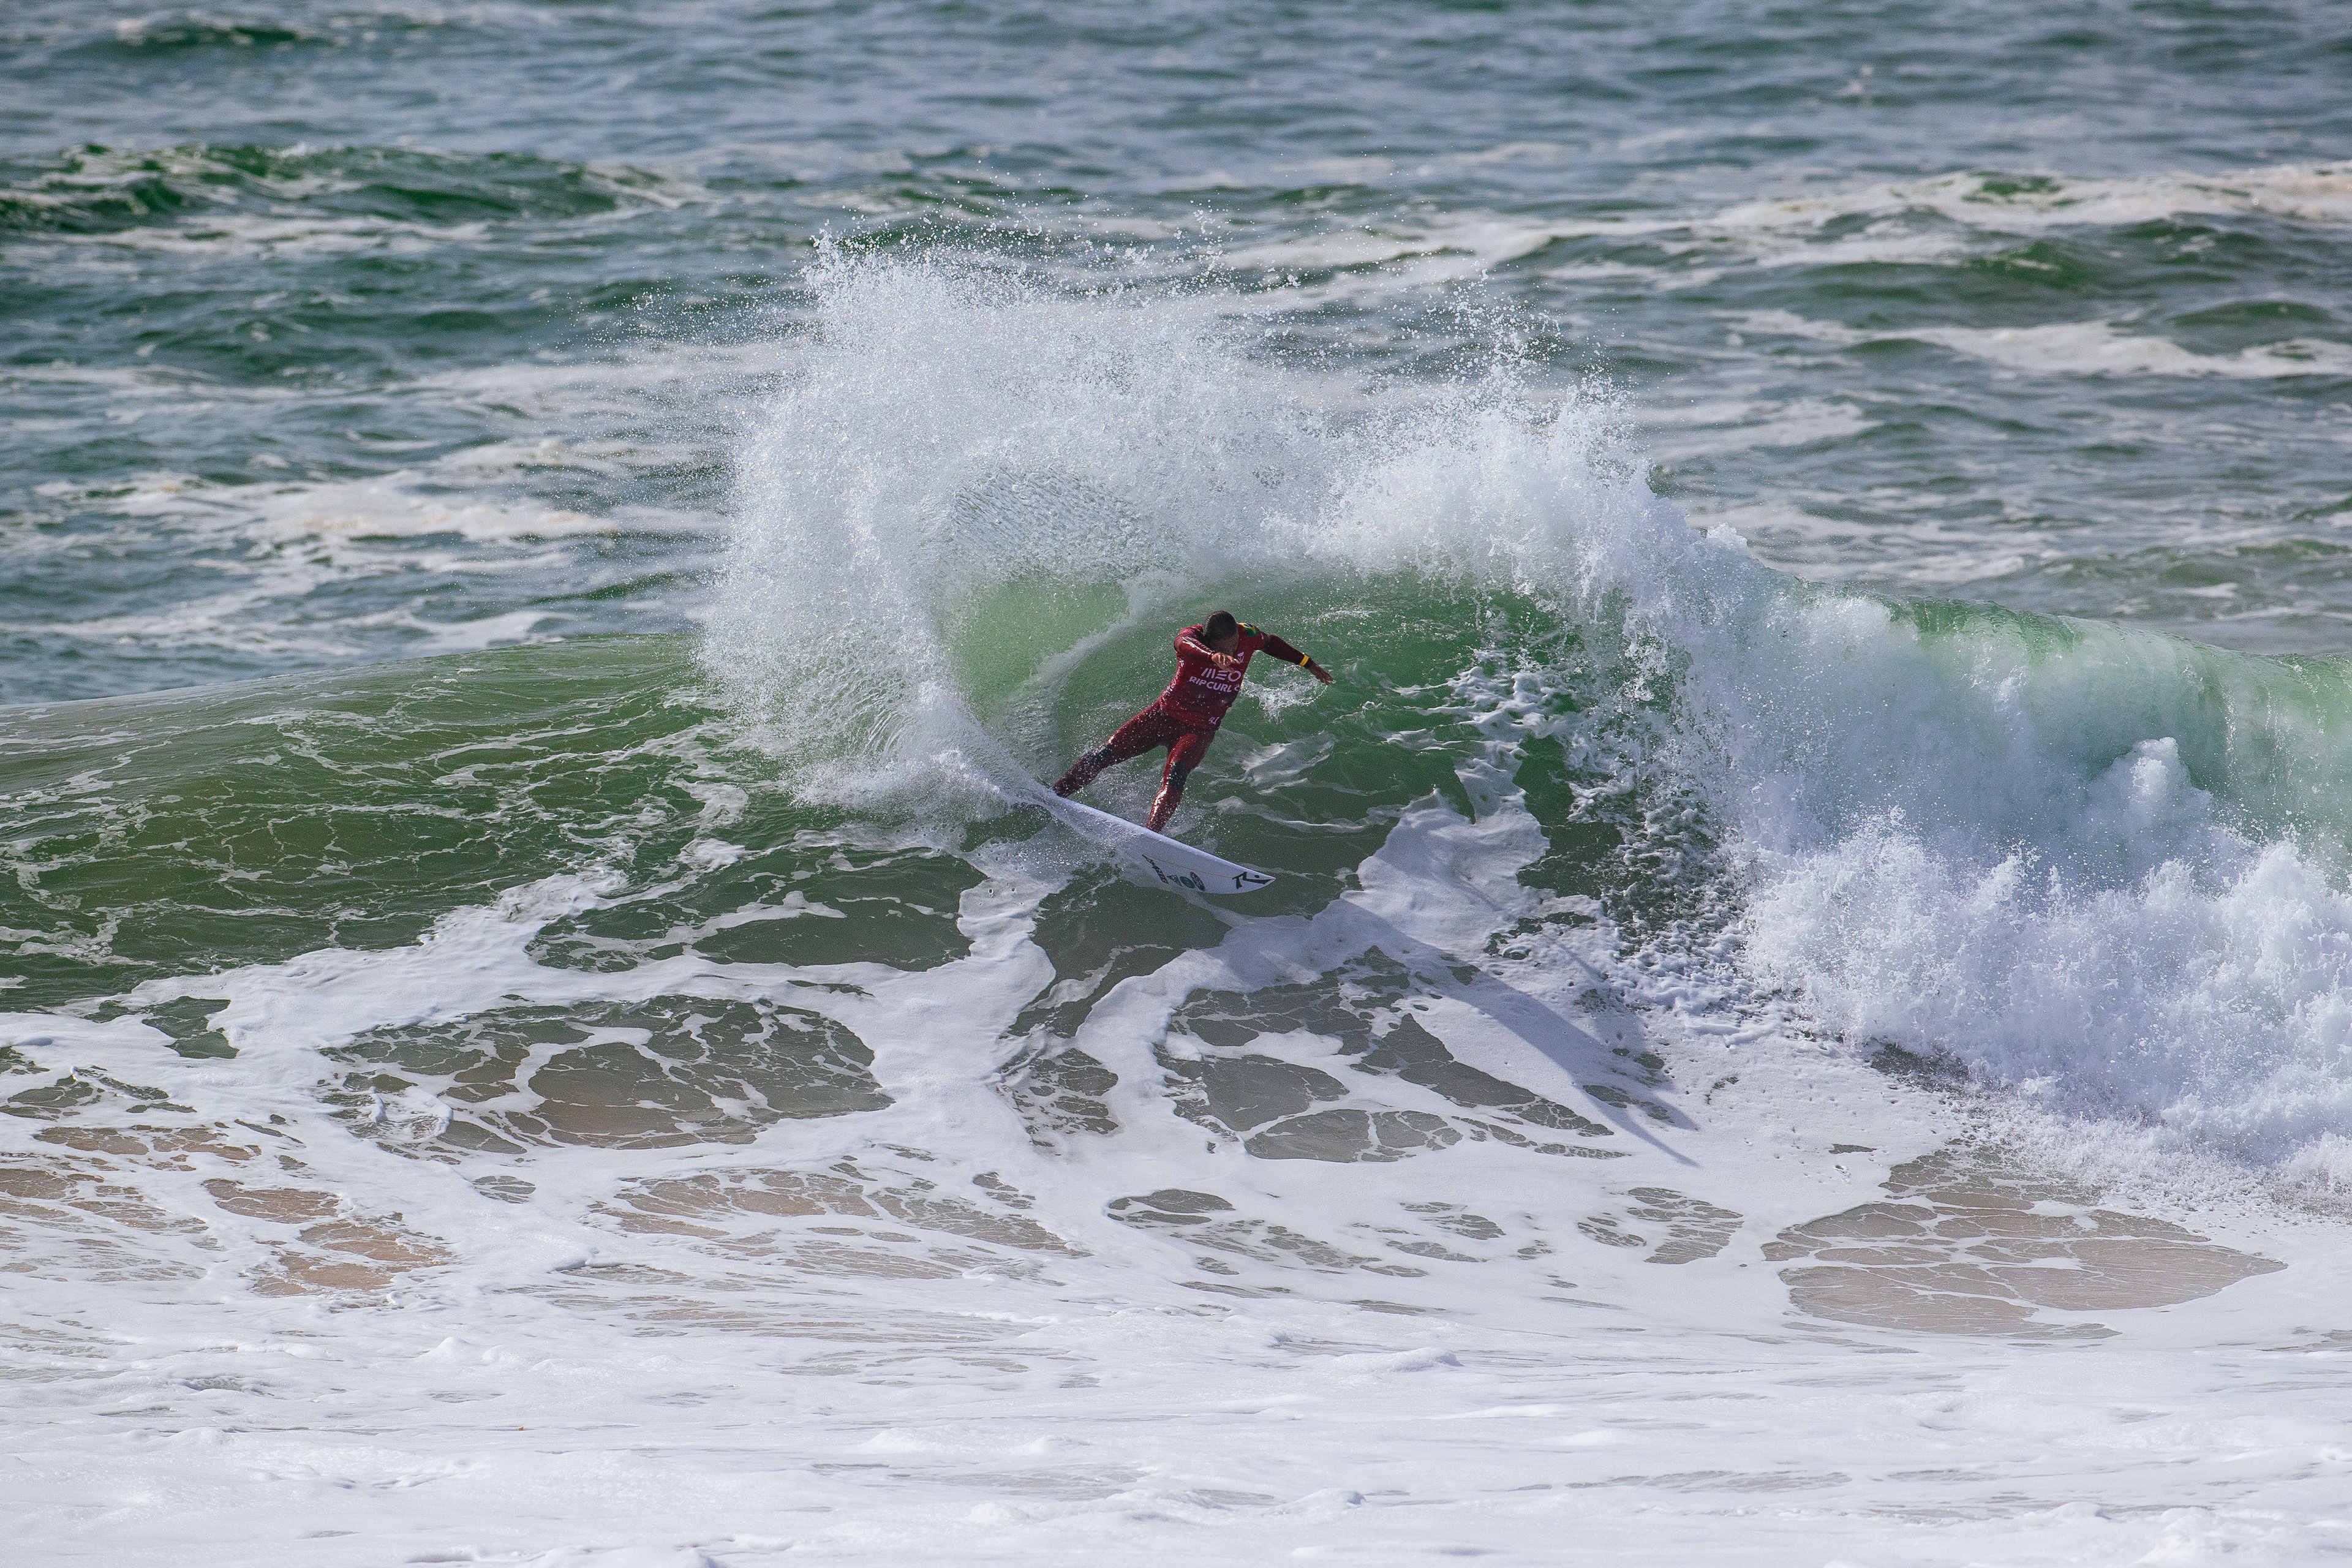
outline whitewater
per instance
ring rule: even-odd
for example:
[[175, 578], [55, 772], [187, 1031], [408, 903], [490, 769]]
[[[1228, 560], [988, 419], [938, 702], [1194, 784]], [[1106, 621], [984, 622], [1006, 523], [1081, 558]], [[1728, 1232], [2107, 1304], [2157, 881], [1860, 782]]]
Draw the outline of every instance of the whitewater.
[[[2329, 1399], [2340, 1263], [2347, 910], [2326, 784], [2343, 674], [2096, 626], [1806, 588], [1649, 493], [1607, 402], [1533, 403], [1508, 371], [1387, 395], [1255, 366], [1210, 297], [1071, 299], [985, 268], [835, 254], [816, 274], [821, 325], [742, 459], [741, 527], [702, 639], [569, 645], [22, 712], [10, 744], [40, 889], [76, 866], [109, 881], [203, 837], [225, 876], [371, 885], [397, 860], [481, 887], [397, 944], [341, 942], [223, 964], [270, 897], [156, 954], [119, 911], [98, 940], [160, 972], [107, 1002], [8, 1016], [16, 1285], [41, 1405], [121, 1421], [18, 1457], [56, 1544], [245, 1562], [261, 1528], [322, 1561], [737, 1562], [781, 1552], [977, 1561], [1009, 1555], [1544, 1552], [1570, 1521], [1599, 1548], [1781, 1562], [2271, 1550], [2282, 1562], [2325, 1545], [2346, 1459]], [[1117, 719], [1193, 605], [1239, 596], [1341, 671], [1329, 693], [1255, 681], [1192, 808], [1194, 841], [1285, 874], [1247, 909], [1143, 887], [1019, 802], [1015, 784]], [[239, 840], [316, 813], [426, 816], [430, 826], [340, 827], [241, 874]], [[1152, 783], [1139, 770], [1105, 792], [1132, 812]]]
[[[1752, 1565], [2308, 1563], [2352, 1554], [2352, 817], [2341, 241], [2352, 202], [2326, 18], [2105, 5], [1794, 20], [1713, 5], [1687, 32], [1632, 8], [851, 12], [785, 20], [735, 4], [141, 11], [46, 0], [5, 24], [23, 110], [0, 124], [0, 409], [11, 435], [0, 535], [0, 1364], [10, 1408], [0, 1495], [27, 1562], [724, 1568], [782, 1563], [1710, 1561]], [[1259, 661], [1171, 831], [1277, 879], [1244, 899], [1172, 893], [1034, 804], [1034, 792], [1161, 688], [1174, 631], [1223, 606], [1310, 651], [1336, 683]], [[1158, 774], [1134, 763], [1084, 798], [1139, 819]]]

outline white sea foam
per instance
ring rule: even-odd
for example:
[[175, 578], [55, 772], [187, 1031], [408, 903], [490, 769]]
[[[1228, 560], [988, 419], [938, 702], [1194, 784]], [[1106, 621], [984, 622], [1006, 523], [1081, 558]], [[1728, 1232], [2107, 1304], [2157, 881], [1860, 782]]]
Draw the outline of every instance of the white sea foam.
[[[1944, 593], [2019, 572], [2063, 553], [2054, 544], [2022, 547], [2008, 537], [1990, 542], [1954, 532], [1939, 523], [1874, 520], [1864, 524], [1846, 518], [1825, 517], [1806, 510], [1806, 502], [1833, 508], [1836, 498], [1800, 498], [1691, 505], [1694, 524], [1733, 531], [1776, 567], [1814, 582], [1894, 584], [1914, 592]], [[1688, 448], [1700, 453], [1713, 449], [1694, 439]]]
[[44, 236], [36, 247], [80, 247], [217, 258], [288, 258], [379, 253], [398, 256], [419, 256], [447, 247], [477, 245], [489, 231], [485, 224], [422, 225], [369, 216], [339, 217], [318, 214], [271, 216], [227, 212], [191, 218], [168, 227], [129, 227], [94, 234], [62, 234]]
[[1782, 402], [1735, 397], [1677, 405], [1666, 405], [1635, 410], [1634, 417], [1647, 452], [1660, 459], [1676, 459], [1758, 447], [1791, 447], [1849, 437], [1872, 428], [1875, 421], [1851, 403], [1831, 399], [1801, 398]]
[[[335, 152], [299, 145], [285, 150], [276, 166], [257, 170], [200, 145], [152, 149], [82, 151], [70, 169], [47, 169], [6, 187], [7, 198], [18, 206], [62, 211], [87, 205], [94, 196], [160, 182], [175, 188], [184, 205], [169, 221], [106, 226], [90, 232], [51, 231], [21, 239], [20, 246], [53, 259], [80, 253], [150, 253], [206, 258], [278, 259], [380, 253], [404, 257], [478, 245], [500, 228], [494, 221], [430, 222], [372, 213], [335, 212], [308, 205], [321, 197], [351, 195], [387, 171], [368, 169], [364, 153], [346, 162]], [[577, 168], [577, 185], [613, 200], [612, 211], [532, 219], [539, 236], [610, 226], [649, 210], [670, 210], [711, 199], [710, 190], [687, 171], [593, 162]], [[462, 179], [467, 154], [404, 147], [406, 157], [445, 160]]]
[[[2142, 742], [2096, 780], [2081, 815], [2063, 823], [2063, 847], [2044, 842], [1992, 863], [1944, 856], [1898, 822], [1864, 829], [1830, 849], [1779, 864], [1750, 907], [1748, 952], [1762, 970], [1801, 984], [1823, 1023], [1859, 1039], [1883, 1038], [1956, 1051], [1994, 1077], [2084, 1114], [2157, 1118], [2168, 1131], [2269, 1161], [2313, 1159], [2343, 1180], [2323, 1142], [2352, 1115], [2352, 910], [2336, 874], [2282, 842], [2260, 848], [2212, 826], [2210, 799], [2189, 784], [2169, 740]], [[2085, 851], [2120, 864], [2086, 869]]]
[[[1391, 289], [1420, 281], [1417, 273], [1449, 257], [1472, 265], [1471, 273], [1515, 262], [1559, 239], [1643, 240], [1675, 256], [1706, 258], [1720, 268], [1956, 263], [1984, 253], [1989, 242], [2011, 242], [2063, 229], [2123, 227], [2173, 216], [2270, 216], [2327, 229], [2352, 221], [2352, 170], [2327, 164], [2281, 164], [2210, 176], [2172, 174], [2105, 180], [2053, 176], [2018, 181], [1969, 174], [1769, 197], [1709, 209], [1671, 205], [1622, 216], [1539, 220], [1462, 211], [1426, 224], [1391, 218], [1377, 226], [1303, 234], [1224, 252], [1221, 265], [1270, 269], [1385, 267]], [[1637, 268], [1661, 287], [1690, 287], [1717, 270]], [[2263, 374], [2267, 351], [2255, 349], [2230, 362], [2249, 368], [2194, 370], [2187, 374]], [[2281, 344], [2286, 357], [2341, 351], [2341, 344]], [[1824, 237], [1831, 225], [1866, 219], [1861, 227]]]
[[1533, 224], [1489, 214], [1452, 214], [1444, 222], [1331, 230], [1284, 238], [1218, 253], [1222, 267], [1280, 271], [1288, 268], [1342, 268], [1430, 258], [1448, 252], [1489, 268], [1536, 251], [1568, 230], [1555, 225]]
[[1741, 319], [1743, 331], [1791, 335], [1844, 346], [1894, 341], [1928, 342], [2021, 373], [2094, 375], [2133, 374], [2264, 379], [2352, 374], [2352, 345], [2321, 340], [2295, 339], [2248, 348], [2232, 354], [2200, 354], [2153, 334], [2123, 331], [2109, 321], [2087, 321], [2011, 328], [1908, 327], [1886, 331], [1872, 331], [1774, 311], [1752, 313]]
[[[1778, 195], [1699, 211], [1662, 208], [1609, 218], [1538, 221], [1458, 212], [1423, 228], [1400, 225], [1306, 236], [1229, 253], [1229, 262], [1251, 266], [1349, 266], [1413, 256], [1439, 247], [1465, 249], [1492, 262], [1515, 258], [1558, 238], [1620, 237], [1737, 245], [1764, 265], [1943, 259], [1969, 253], [1970, 236], [2029, 236], [2063, 228], [2122, 227], [2173, 216], [2275, 216], [2299, 223], [2330, 226], [2352, 222], [2352, 168], [2322, 163], [2253, 167], [2215, 175], [2176, 174], [2107, 179], [2053, 175], [2017, 179], [1972, 173]], [[1858, 233], [1824, 243], [1814, 237], [1832, 223], [1856, 218], [1876, 220]], [[1941, 220], [1941, 231], [1916, 227], [1921, 218]]]
[[[1420, 580], [1540, 603], [1640, 686], [1610, 734], [1567, 710], [1549, 639], [1498, 645], [1429, 701], [1464, 732], [1458, 798], [1395, 802], [1384, 837], [1320, 910], [1253, 916], [1108, 988], [1071, 1039], [1111, 1072], [1116, 1133], [1037, 1140], [1003, 1095], [1024, 1012], [1056, 978], [1036, 921], [1071, 868], [1032, 846], [983, 845], [953, 918], [970, 950], [925, 969], [654, 957], [617, 973], [538, 963], [533, 936], [633, 890], [605, 854], [443, 917], [422, 942], [151, 981], [125, 1001], [203, 997], [234, 1059], [189, 1058], [131, 1018], [0, 1016], [0, 1043], [83, 1086], [93, 1110], [54, 1122], [0, 1117], [32, 1267], [11, 1273], [22, 1425], [40, 1437], [5, 1485], [43, 1500], [22, 1533], [47, 1556], [241, 1563], [261, 1540], [319, 1563], [753, 1563], [799, 1555], [900, 1563], [1504, 1552], [1767, 1563], [2308, 1558], [2329, 1546], [2347, 1473], [2329, 1317], [2351, 1279], [2334, 1228], [2263, 1201], [2342, 1192], [2340, 967], [2352, 950], [2339, 868], [2294, 835], [2334, 767], [2327, 684], [2154, 637], [1986, 616], [1955, 625], [1796, 585], [1647, 494], [1615, 408], [1531, 402], [1507, 381], [1391, 396], [1253, 361], [1213, 299], [1072, 300], [996, 276], [847, 258], [819, 278], [821, 329], [745, 459], [738, 553], [713, 605], [709, 662], [817, 786], [909, 795], [950, 819], [1003, 767], [959, 685], [950, 644], [976, 594], [1035, 577], [1125, 591], [1122, 626], [1215, 586]], [[383, 1083], [340, 1052], [363, 1030], [664, 995], [785, 1003], [856, 1032], [888, 1104], [698, 1144], [457, 1151], [429, 1141], [477, 1100]], [[1377, 951], [1414, 976], [1397, 1008], [1463, 1065], [1525, 1087], [1607, 1130], [1586, 1159], [1465, 1134], [1461, 1106], [1418, 1079], [1356, 1074], [1317, 1026], [1272, 1028], [1250, 1050], [1346, 1081], [1335, 1110], [1447, 1121], [1458, 1142], [1365, 1163], [1254, 1157], [1171, 1110], [1188, 997], [1293, 984]], [[1547, 735], [1582, 767], [1666, 789], [1657, 813], [1718, 834], [1731, 918], [1647, 936], [1522, 879], [1549, 847], [1512, 770]], [[2103, 1179], [2195, 1165], [2195, 1205], [2153, 1179], [2140, 1216], [2051, 1182], [2010, 1200], [1984, 1184], [2046, 1171], [2061, 1141]], [[743, 788], [699, 780], [699, 837], [650, 876], [722, 877], [738, 866]], [[1922, 1088], [1864, 1065], [1882, 1039], [1967, 1061], [1992, 1091]], [[1954, 1147], [1990, 1167], [1889, 1202], [1896, 1168]], [[1320, 757], [1314, 737], [1235, 757], [1271, 783]], [[758, 1184], [786, 1179], [882, 1195], [794, 1207]], [[799, 892], [739, 915], [816, 921], [838, 912]], [[866, 821], [840, 840], [860, 849], [941, 838]], [[1900, 1250], [1842, 1244], [1908, 1224]], [[150, 1149], [165, 1125], [210, 1140]], [[524, 1041], [533, 1069], [569, 1047]]]
[[[2342, 699], [2333, 679], [2294, 703], [2257, 695], [2266, 673], [2254, 662], [2105, 631], [2039, 647], [1998, 621], [1948, 637], [1922, 634], [1865, 599], [1780, 605], [1735, 640], [1744, 664], [1702, 676], [1719, 704], [1719, 796], [1754, 854], [1743, 933], [1756, 978], [1787, 986], [1815, 1019], [1858, 1046], [1880, 1039], [1954, 1055], [1986, 1075], [2083, 1117], [2151, 1120], [2188, 1143], [2226, 1148], [2263, 1165], [2296, 1163], [2352, 1110], [2352, 1058], [2344, 1048], [2352, 914], [2313, 792], [2336, 763], [2317, 715]], [[2263, 711], [2263, 733], [2251, 735], [2182, 695], [2200, 688], [2233, 712]], [[2193, 765], [2232, 791], [2227, 805], [2190, 781]], [[2282, 770], [2273, 748], [2302, 753]]]
[[2178, 173], [2090, 179], [2055, 174], [2021, 180], [1972, 173], [1787, 196], [1735, 205], [1710, 218], [1708, 226], [1728, 233], [1812, 230], [1844, 217], [1928, 213], [1973, 229], [2023, 235], [2068, 226], [2120, 227], [2178, 216], [2275, 215], [2305, 223], [2352, 224], [2352, 165], [2289, 163], [2209, 175]]
[[[2050, 1363], [2006, 1343], [1793, 1324], [1764, 1247], [1780, 1228], [1871, 1199], [1885, 1169], [1965, 1125], [1929, 1096], [1888, 1105], [1885, 1080], [1846, 1060], [1652, 1022], [1647, 1039], [1710, 1094], [1678, 1094], [1698, 1123], [1620, 1135], [1622, 1159], [1549, 1161], [1492, 1142], [1381, 1165], [1248, 1161], [1166, 1114], [1150, 1047], [1194, 987], [1255, 987], [1365, 950], [1465, 952], [1538, 901], [1515, 875], [1543, 840], [1499, 774], [1486, 776], [1475, 821], [1437, 805], [1408, 811], [1351, 891], [1309, 920], [1256, 921], [1108, 996], [1081, 1038], [1120, 1068], [1122, 1134], [1093, 1152], [1035, 1150], [986, 1087], [1000, 1033], [1049, 971], [1027, 934], [1044, 884], [1002, 876], [964, 900], [971, 955], [928, 973], [660, 962], [620, 975], [541, 968], [526, 951], [540, 923], [614, 895], [617, 879], [559, 877], [444, 920], [422, 944], [382, 953], [330, 952], [144, 989], [228, 998], [213, 1021], [245, 1053], [233, 1062], [181, 1059], [147, 1026], [35, 1015], [0, 1016], [0, 1041], [112, 1084], [154, 1085], [226, 1135], [173, 1161], [138, 1163], [118, 1139], [92, 1202], [27, 1186], [17, 1205], [39, 1225], [78, 1224], [95, 1266], [141, 1274], [94, 1331], [71, 1249], [13, 1274], [12, 1308], [43, 1335], [17, 1352], [19, 1421], [44, 1436], [8, 1479], [45, 1500], [22, 1531], [45, 1555], [243, 1562], [264, 1533], [314, 1562], [755, 1563], [793, 1555], [966, 1563], [1031, 1554], [1261, 1563], [1266, 1553], [1550, 1552], [1565, 1530], [1593, 1549], [1788, 1565], [1906, 1552], [1983, 1557], [2314, 1549], [2346, 1461], [2326, 1383], [2280, 1390], [2277, 1360], [2341, 1353], [2289, 1331], [2344, 1289], [2344, 1266], [2292, 1228], [2207, 1214], [2204, 1230], [2294, 1258], [2294, 1268], [2240, 1284], [2194, 1315], [2106, 1310], [2129, 1334], [2068, 1361], [2069, 1399], [2049, 1398]], [[895, 1104], [841, 1122], [786, 1123], [749, 1145], [415, 1161], [328, 1121], [312, 1097], [318, 1051], [362, 1029], [505, 1006], [680, 991], [713, 997], [785, 994], [856, 1026]], [[1460, 1059], [1600, 1112], [1577, 993], [1614, 960], [1598, 930], [1430, 996], [1414, 1016]], [[712, 1212], [680, 1226], [630, 1194], [760, 1178], [782, 1167], [913, 1184], [1047, 1247], [951, 1234], [923, 1217]], [[1338, 1273], [1249, 1261], [1220, 1276], [1194, 1238], [1122, 1225], [1106, 1201], [1166, 1187], [1220, 1195], [1240, 1221], [1387, 1265]], [[257, 1298], [222, 1287], [321, 1246], [321, 1232], [410, 1259], [391, 1289]], [[1718, 1256], [1656, 1268], [1629, 1211], [1666, 1187], [1737, 1203], [1741, 1227]], [[26, 1169], [71, 1168], [72, 1148], [6, 1118], [0, 1142]], [[450, 1110], [427, 1096], [381, 1099], [378, 1128], [426, 1135]], [[2179, 1468], [2222, 1450], [2246, 1457], [2195, 1504], [2179, 1503]], [[1306, 1034], [1262, 1047], [1327, 1060], [1334, 1044]], [[1435, 1095], [1383, 1081], [1382, 1101], [1445, 1107]], [[1565, 1032], [1528, 1036], [1530, 1007]], [[2106, 1511], [2058, 1504], [2089, 1489]]]

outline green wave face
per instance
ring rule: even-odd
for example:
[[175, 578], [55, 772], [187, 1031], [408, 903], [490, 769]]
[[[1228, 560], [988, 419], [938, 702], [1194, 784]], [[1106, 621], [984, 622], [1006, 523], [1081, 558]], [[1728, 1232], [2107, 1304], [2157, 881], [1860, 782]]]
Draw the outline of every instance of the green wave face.
[[2352, 664], [2340, 658], [2252, 656], [2128, 628], [2023, 614], [1963, 601], [1906, 600], [1887, 605], [1891, 626], [1909, 631], [1955, 692], [1997, 695], [2014, 706], [2020, 724], [2061, 764], [2091, 777], [2148, 739], [2173, 739], [2192, 782], [2224, 804], [2231, 823], [2258, 841], [2292, 836], [2332, 862], [2352, 848], [2352, 814], [2338, 785], [2352, 760]]
[[7, 915], [29, 978], [23, 996], [37, 1005], [125, 990], [147, 978], [283, 959], [324, 946], [383, 947], [412, 941], [446, 911], [614, 854], [627, 863], [669, 817], [700, 809], [684, 790], [710, 715], [690, 705], [691, 652], [677, 640], [648, 637], [488, 654], [18, 711], [6, 765], [8, 807], [25, 829], [12, 842]]
[[[920, 846], [879, 849], [844, 831], [841, 813], [796, 805], [709, 705], [689, 650], [679, 638], [610, 638], [369, 668], [364, 670], [23, 711], [5, 771], [8, 807], [24, 830], [11, 842], [5, 922], [17, 951], [19, 1005], [52, 1006], [117, 994], [149, 980], [282, 962], [319, 948], [380, 950], [412, 942], [456, 910], [513, 900], [552, 879], [557, 901], [615, 900], [613, 910], [548, 928], [548, 961], [606, 969], [690, 947], [719, 963], [764, 951], [755, 931], [696, 927], [794, 893], [836, 910], [793, 961], [921, 965], [966, 946], [952, 923], [957, 892], [977, 879], [967, 866]], [[698, 872], [677, 858], [714, 823], [761, 848], [735, 867]]]
[[[1252, 595], [1244, 612], [1318, 651], [1343, 678], [1328, 692], [1264, 663], [1192, 786], [1180, 832], [1281, 877], [1248, 915], [1312, 914], [1348, 889], [1409, 806], [1435, 800], [1471, 818], [1515, 799], [1539, 825], [1547, 847], [1521, 874], [1528, 886], [1591, 900], [1628, 947], [1696, 945], [1738, 924], [1752, 846], [1822, 852], [1892, 813], [1923, 838], [1984, 857], [2025, 851], [2094, 889], [2124, 888], [2215, 825], [2252, 843], [2294, 836], [2332, 864], [2352, 834], [2327, 781], [2346, 691], [2339, 664], [2220, 653], [2169, 639], [1955, 604], [1897, 605], [1793, 588], [1720, 547], [1690, 541], [1696, 559], [1755, 590], [1738, 622], [1720, 600], [1680, 646], [1658, 637], [1622, 587], [1581, 605], [1405, 573], [1297, 583]], [[1014, 852], [1071, 881], [1042, 906], [1037, 940], [1097, 998], [1121, 977], [1225, 934], [1198, 909], [1125, 884], [1035, 819], [961, 790], [845, 805], [772, 751], [773, 731], [711, 679], [688, 637], [593, 638], [209, 689], [19, 710], [4, 775], [12, 834], [0, 920], [18, 957], [18, 1006], [89, 1006], [152, 981], [286, 961], [320, 948], [382, 950], [410, 943], [460, 910], [490, 906], [544, 921], [530, 951], [545, 965], [616, 974], [670, 960], [921, 971], [970, 953], [959, 902], [989, 875], [976, 861]], [[980, 594], [959, 613], [957, 707], [1045, 775], [1157, 691], [1169, 666], [1168, 632], [1230, 595], [1137, 616], [1113, 584], [1024, 580]], [[2147, 741], [2175, 741], [2190, 785], [2217, 804], [2150, 849], [2084, 827], [2100, 779]], [[1094, 798], [1138, 816], [1157, 780], [1149, 761], [1108, 776]]]
[[[18, 710], [0, 784], [14, 820], [0, 917], [19, 958], [18, 1005], [48, 1006], [115, 995], [148, 980], [285, 960], [319, 948], [381, 949], [413, 942], [445, 917], [551, 879], [573, 880], [594, 907], [554, 921], [538, 949], [545, 963], [613, 970], [687, 952], [718, 963], [869, 963], [917, 970], [967, 951], [954, 923], [958, 899], [981, 875], [956, 850], [1038, 830], [1035, 821], [984, 810], [966, 817], [865, 814], [799, 799], [711, 688], [686, 638], [591, 638], [236, 686]], [[1450, 696], [1456, 677], [1480, 668], [1480, 636], [1503, 621], [1498, 606], [1438, 598], [1393, 628], [1406, 635], [1346, 661], [1370, 689], [1336, 700], [1238, 711], [1192, 787], [1192, 810], [1224, 851], [1281, 868], [1286, 879], [1271, 908], [1308, 910], [1329, 899], [1410, 801], [1433, 792], [1471, 809], [1456, 768], [1489, 745]], [[1154, 626], [1104, 640], [1063, 680], [1049, 708], [1057, 728], [1075, 739], [1111, 727], [1165, 681], [1166, 633]], [[973, 693], [976, 710], [1014, 702], [1045, 657], [1066, 652], [1028, 595], [1003, 595], [973, 625], [974, 661], [999, 678]], [[1295, 594], [1265, 600], [1265, 610], [1339, 657], [1368, 604]], [[714, 837], [747, 847], [730, 865], [699, 868], [680, 856]], [[759, 918], [796, 897], [838, 912], [826, 919]], [[1120, 805], [1150, 784], [1140, 763], [1108, 795]], [[1305, 678], [1260, 668], [1257, 681], [1291, 698]], [[1144, 905], [1183, 924], [1181, 906]]]

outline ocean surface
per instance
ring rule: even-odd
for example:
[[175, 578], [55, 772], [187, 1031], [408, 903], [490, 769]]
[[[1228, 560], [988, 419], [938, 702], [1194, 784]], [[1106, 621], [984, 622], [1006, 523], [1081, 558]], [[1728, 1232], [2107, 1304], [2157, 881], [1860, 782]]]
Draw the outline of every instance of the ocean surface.
[[[744, 1568], [773, 1563], [1633, 1562], [1772, 1565], [2315, 1563], [2352, 1554], [2352, 11], [2320, 4], [1302, 4], [234, 3], [196, 8], [16, 0], [0, 30], [0, 1363], [10, 1530], [37, 1563]], [[1278, 879], [1241, 899], [1175, 895], [1022, 799], [1165, 682], [1172, 631], [1223, 605], [1307, 647], [1338, 682], [1260, 662], [1171, 830]], [[1136, 763], [1087, 798], [1139, 818], [1157, 778]]]

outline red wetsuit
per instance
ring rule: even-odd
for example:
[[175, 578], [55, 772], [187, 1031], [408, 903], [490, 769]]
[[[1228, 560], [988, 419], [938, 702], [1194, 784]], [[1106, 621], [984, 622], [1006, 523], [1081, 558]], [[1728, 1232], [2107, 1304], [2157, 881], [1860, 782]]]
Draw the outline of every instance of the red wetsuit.
[[1173, 644], [1179, 660], [1176, 674], [1160, 698], [1118, 729], [1103, 745], [1084, 755], [1053, 788], [1065, 797], [1088, 785], [1104, 769], [1161, 746], [1169, 748], [1161, 784], [1146, 825], [1159, 832], [1178, 805], [1189, 773], [1203, 755], [1242, 686], [1251, 657], [1261, 649], [1284, 661], [1305, 667], [1308, 657], [1283, 639], [1243, 624], [1237, 646], [1232, 655], [1221, 656], [1205, 645], [1202, 625], [1180, 631]]

